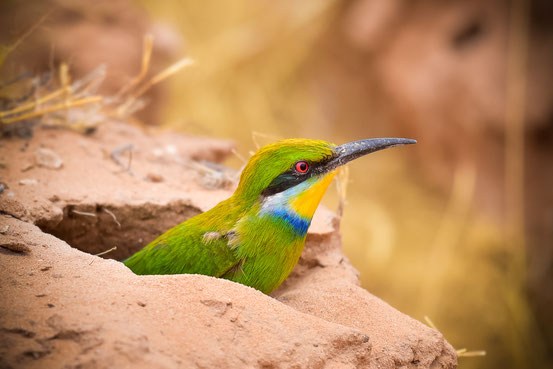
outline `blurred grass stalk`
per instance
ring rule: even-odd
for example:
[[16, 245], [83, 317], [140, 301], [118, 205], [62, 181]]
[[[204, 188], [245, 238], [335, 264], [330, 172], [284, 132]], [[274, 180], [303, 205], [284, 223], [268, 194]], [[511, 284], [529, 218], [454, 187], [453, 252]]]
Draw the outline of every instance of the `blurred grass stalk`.
[[314, 45], [332, 15], [336, 0], [311, 1], [304, 2], [286, 1], [271, 3], [248, 1], [236, 1], [231, 3], [209, 4], [190, 1], [180, 2], [172, 1], [161, 3], [148, 0], [137, 0], [153, 14], [164, 14], [178, 26], [185, 39], [188, 54], [193, 56], [198, 63], [193, 73], [173, 79], [174, 92], [169, 103], [173, 108], [167, 111], [164, 124], [192, 133], [222, 137], [232, 137], [240, 142], [251, 142], [251, 131], [257, 131], [289, 136], [292, 129], [296, 130], [295, 136], [306, 135], [299, 123], [308, 121], [311, 112], [308, 107], [314, 103], [305, 90], [295, 88], [305, 77], [305, 61], [311, 54]]
[[436, 293], [435, 287], [436, 279], [445, 280], [446, 275], [455, 261], [455, 251], [457, 247], [463, 240], [463, 233], [467, 230], [473, 202], [476, 186], [477, 172], [474, 163], [468, 161], [459, 164], [455, 170], [452, 188], [445, 211], [426, 260], [427, 267], [424, 268], [424, 273], [421, 277], [420, 291], [421, 299], [424, 311], [430, 311], [433, 307], [440, 306], [440, 294]]
[[503, 289], [505, 304], [509, 308], [514, 327], [510, 331], [511, 347], [517, 354], [513, 356], [518, 360], [514, 367], [538, 366], [545, 352], [545, 348], [542, 340], [538, 335], [539, 330], [525, 295], [527, 268], [525, 229], [525, 149], [524, 145], [525, 137], [526, 94], [529, 42], [530, 0], [512, 0], [510, 10], [507, 59], [505, 133], [505, 246], [511, 257]]
[[37, 30], [40, 25], [46, 20], [51, 13], [51, 11], [41, 16], [38, 21], [37, 21], [28, 29], [20, 36], [15, 39], [15, 41], [8, 45], [0, 45], [0, 70], [3, 65], [5, 60], [8, 56], [11, 53], [22, 44], [24, 40], [36, 30]]

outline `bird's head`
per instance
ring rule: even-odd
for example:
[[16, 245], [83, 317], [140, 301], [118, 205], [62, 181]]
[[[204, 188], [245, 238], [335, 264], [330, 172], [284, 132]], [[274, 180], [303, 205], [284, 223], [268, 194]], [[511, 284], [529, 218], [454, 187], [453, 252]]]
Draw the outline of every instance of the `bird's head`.
[[241, 174], [239, 185], [235, 193], [235, 198], [250, 204], [256, 201], [260, 202], [262, 212], [267, 212], [290, 218], [303, 218], [308, 225], [326, 190], [340, 167], [354, 159], [376, 151], [395, 146], [416, 143], [415, 140], [399, 138], [378, 138], [353, 142], [338, 146], [334, 144], [319, 140], [299, 139], [287, 139], [276, 142], [263, 147], [252, 156]]

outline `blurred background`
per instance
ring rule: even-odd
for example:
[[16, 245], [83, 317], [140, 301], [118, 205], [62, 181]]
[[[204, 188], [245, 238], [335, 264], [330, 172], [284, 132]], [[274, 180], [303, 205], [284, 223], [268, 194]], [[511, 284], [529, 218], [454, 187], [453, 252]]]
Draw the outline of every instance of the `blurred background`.
[[[421, 322], [427, 315], [457, 349], [486, 350], [486, 357], [460, 357], [460, 368], [553, 368], [553, 2], [546, 0], [418, 0], [337, 0], [281, 1], [237, 0], [233, 1], [151, 0], [3, 0], [0, 4], [0, 103], [13, 98], [12, 80], [48, 72], [65, 62], [74, 78], [82, 77], [105, 63], [107, 69], [101, 92], [112, 95], [140, 72], [145, 34], [154, 36], [149, 73], [153, 75], [185, 56], [194, 59], [196, 63], [156, 85], [144, 95], [148, 103], [132, 119], [188, 133], [234, 139], [238, 155], [227, 163], [237, 170], [256, 147], [286, 137], [316, 138], [341, 143], [371, 137], [393, 136], [415, 138], [420, 144], [374, 154], [351, 164], [346, 204], [341, 225], [344, 251], [360, 272], [363, 287]], [[338, 193], [331, 189], [323, 202], [331, 209], [338, 209]]]

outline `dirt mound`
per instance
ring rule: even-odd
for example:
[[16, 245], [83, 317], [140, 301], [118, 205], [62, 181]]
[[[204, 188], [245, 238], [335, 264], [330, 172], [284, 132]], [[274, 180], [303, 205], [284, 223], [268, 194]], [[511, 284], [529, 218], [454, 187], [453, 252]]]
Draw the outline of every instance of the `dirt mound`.
[[402, 314], [360, 287], [357, 272], [340, 250], [339, 221], [334, 214], [324, 209], [318, 210], [301, 259], [289, 278], [271, 297], [250, 288], [224, 280], [194, 275], [154, 276], [136, 276], [121, 263], [91, 255], [118, 246], [105, 257], [123, 259], [170, 227], [211, 207], [231, 193], [236, 174], [217, 164], [231, 153], [232, 143], [219, 140], [188, 137], [170, 133], [149, 135], [132, 126], [110, 123], [88, 137], [64, 130], [35, 130], [35, 136], [27, 143], [17, 140], [4, 141], [0, 149], [2, 192], [0, 196], [0, 299], [0, 358], [3, 367], [193, 367], [285, 367], [454, 368], [457, 362], [456, 353], [440, 333]]

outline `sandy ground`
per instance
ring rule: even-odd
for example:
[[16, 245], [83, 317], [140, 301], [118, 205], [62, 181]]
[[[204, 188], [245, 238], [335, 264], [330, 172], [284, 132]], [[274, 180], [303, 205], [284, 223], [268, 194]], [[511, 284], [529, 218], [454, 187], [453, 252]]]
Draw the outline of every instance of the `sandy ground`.
[[[68, 131], [35, 129], [34, 137], [28, 142], [17, 139], [3, 140], [0, 149], [0, 213], [0, 368], [104, 368], [122, 367], [313, 368], [356, 367], [379, 368], [455, 368], [458, 362], [455, 351], [439, 332], [401, 313], [360, 287], [357, 272], [342, 253], [338, 218], [323, 207], [317, 211], [301, 260], [285, 283], [270, 297], [250, 288], [224, 280], [195, 275], [137, 276], [116, 260], [104, 259], [93, 255], [118, 246], [105, 256], [119, 260], [131, 254], [168, 228], [211, 207], [231, 193], [237, 175], [218, 164], [232, 153], [232, 142], [167, 133], [146, 133], [133, 126], [109, 123], [87, 136]], [[132, 144], [132, 159], [128, 170], [129, 150], [120, 153], [122, 167], [112, 159], [111, 152]]]

